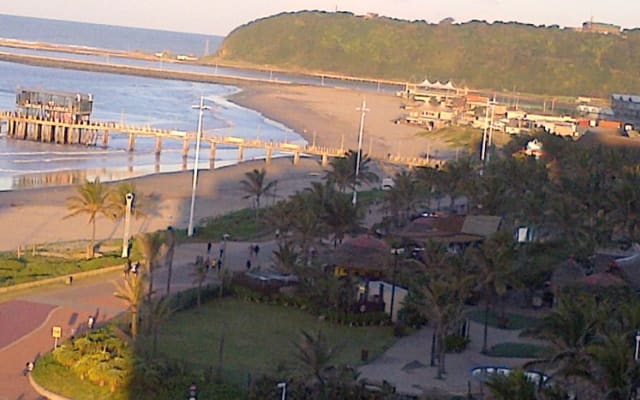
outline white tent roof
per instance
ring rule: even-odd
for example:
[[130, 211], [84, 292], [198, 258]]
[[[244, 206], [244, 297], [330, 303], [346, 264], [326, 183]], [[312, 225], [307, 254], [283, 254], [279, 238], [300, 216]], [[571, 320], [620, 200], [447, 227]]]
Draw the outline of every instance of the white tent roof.
[[452, 81], [442, 82], [438, 81], [434, 81], [432, 82], [427, 79], [426, 79], [421, 83], [417, 84], [418, 87], [425, 88], [433, 89], [448, 90], [456, 90], [457, 88], [453, 85]]

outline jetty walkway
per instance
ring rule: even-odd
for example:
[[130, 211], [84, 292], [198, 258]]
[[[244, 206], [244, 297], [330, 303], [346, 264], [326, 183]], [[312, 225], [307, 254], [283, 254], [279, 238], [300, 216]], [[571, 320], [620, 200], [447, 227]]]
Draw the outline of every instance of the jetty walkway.
[[[15, 112], [0, 112], [0, 134], [4, 133], [10, 139], [27, 140], [45, 143], [65, 144], [108, 147], [111, 135], [128, 135], [127, 151], [134, 152], [137, 137], [150, 137], [155, 139], [155, 155], [160, 156], [164, 140], [182, 140], [182, 157], [186, 162], [190, 149], [190, 143], [197, 140], [197, 132], [161, 129], [111, 122], [101, 122], [97, 121], [77, 123], [50, 119], [42, 119]], [[264, 149], [266, 164], [270, 163], [274, 152], [293, 154], [293, 164], [297, 164], [302, 156], [320, 156], [323, 167], [328, 164], [329, 158], [344, 157], [346, 152], [344, 148], [339, 148], [311, 145], [303, 145], [279, 141], [252, 139], [233, 136], [203, 135], [200, 139], [210, 146], [209, 168], [215, 168], [216, 152], [219, 145], [238, 148], [238, 162], [244, 161], [244, 152], [245, 148]], [[416, 157], [404, 157], [389, 155], [383, 161], [388, 163], [412, 167], [436, 165], [437, 161]]]

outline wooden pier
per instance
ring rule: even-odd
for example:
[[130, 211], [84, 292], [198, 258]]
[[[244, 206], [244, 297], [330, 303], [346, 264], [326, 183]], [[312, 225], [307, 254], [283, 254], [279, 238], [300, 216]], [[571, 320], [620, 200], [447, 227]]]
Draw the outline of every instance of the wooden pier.
[[[137, 137], [148, 137], [155, 138], [155, 156], [160, 156], [164, 140], [177, 140], [182, 141], [182, 158], [186, 161], [190, 148], [190, 143], [196, 140], [196, 132], [169, 130], [111, 122], [82, 122], [76, 123], [50, 119], [43, 119], [14, 112], [0, 112], [0, 133], [6, 133], [7, 138], [48, 143], [108, 147], [111, 135], [124, 135], [128, 137], [127, 150], [133, 153]], [[217, 145], [223, 145], [238, 148], [238, 162], [244, 161], [244, 150], [248, 148], [265, 150], [265, 163], [270, 164], [274, 152], [293, 154], [293, 165], [297, 164], [302, 155], [311, 156], [320, 156], [323, 167], [328, 164], [330, 158], [345, 156], [346, 149], [309, 145], [301, 145], [277, 141], [268, 141], [257, 139], [248, 139], [231, 136], [203, 135], [201, 140], [210, 145], [210, 169], [215, 167]], [[422, 158], [413, 158], [390, 156], [382, 160], [388, 163], [412, 167], [435, 165], [435, 161]]]

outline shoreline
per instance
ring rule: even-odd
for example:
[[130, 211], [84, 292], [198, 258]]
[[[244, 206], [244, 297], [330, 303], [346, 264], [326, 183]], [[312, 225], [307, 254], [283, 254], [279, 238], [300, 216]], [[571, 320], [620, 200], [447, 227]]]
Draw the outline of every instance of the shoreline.
[[[66, 206], [67, 198], [76, 194], [76, 186], [69, 185], [0, 192], [0, 225], [11, 228], [0, 233], [0, 251], [12, 251], [19, 247], [28, 248], [49, 243], [83, 240], [90, 238], [91, 228], [86, 215], [64, 218], [69, 213]], [[292, 158], [274, 158], [269, 166], [262, 160], [253, 160], [213, 170], [200, 170], [196, 195], [195, 218], [196, 223], [202, 219], [220, 215], [243, 208], [251, 207], [251, 199], [243, 199], [245, 194], [240, 183], [245, 177], [245, 173], [264, 167], [267, 171], [267, 181], [278, 180], [276, 199], [285, 198], [308, 187], [312, 181], [322, 179], [323, 171], [317, 159], [302, 158], [297, 166], [292, 166]], [[150, 175], [106, 183], [111, 187], [123, 182], [130, 182], [136, 185], [136, 189], [144, 202], [151, 205], [149, 216], [142, 220], [132, 219], [131, 230], [133, 235], [143, 232], [165, 229], [169, 226], [184, 230], [188, 222], [193, 170]], [[114, 222], [99, 215], [96, 226], [96, 240], [121, 239], [123, 226], [120, 221]], [[264, 204], [269, 205], [274, 198]]]
[[[367, 110], [363, 132], [363, 151], [374, 158], [383, 159], [389, 154], [414, 157], [425, 151], [451, 151], [446, 145], [415, 135], [421, 129], [394, 123], [401, 112], [401, 99], [392, 95], [358, 90], [298, 85], [237, 81], [232, 84], [241, 90], [227, 98], [236, 104], [255, 110], [267, 118], [280, 123], [296, 132], [313, 145], [356, 149], [361, 112], [357, 110], [365, 99]], [[8, 190], [0, 192], [0, 225], [12, 228], [0, 234], [0, 251], [14, 250], [19, 246], [26, 247], [64, 241], [87, 240], [91, 231], [85, 215], [62, 219], [68, 213], [66, 206], [67, 198], [75, 194], [75, 185]], [[195, 210], [195, 221], [251, 206], [251, 199], [245, 199], [240, 182], [250, 170], [266, 167], [268, 181], [278, 179], [277, 192], [278, 200], [308, 187], [311, 182], [322, 179], [324, 170], [317, 159], [303, 158], [298, 166], [292, 166], [292, 157], [274, 158], [269, 166], [262, 160], [248, 160], [241, 163], [210, 170], [200, 169]], [[120, 180], [134, 183], [139, 191], [153, 204], [151, 215], [144, 220], [132, 220], [132, 234], [166, 228], [171, 225], [181, 230], [187, 226], [192, 183], [192, 169], [176, 172], [154, 173], [145, 176]], [[101, 240], [122, 237], [122, 224], [98, 217], [96, 239]], [[401, 167], [390, 167], [381, 163], [381, 178], [395, 174]]]

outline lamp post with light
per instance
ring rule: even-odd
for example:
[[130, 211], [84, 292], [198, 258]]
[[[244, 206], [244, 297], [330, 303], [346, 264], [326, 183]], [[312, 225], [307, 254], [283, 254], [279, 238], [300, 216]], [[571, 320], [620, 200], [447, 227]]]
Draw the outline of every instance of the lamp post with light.
[[393, 248], [391, 251], [394, 257], [394, 264], [392, 278], [392, 286], [390, 304], [390, 321], [393, 322], [393, 317], [395, 297], [396, 281], [397, 268], [398, 264], [398, 256], [404, 253], [404, 248]]
[[193, 171], [193, 177], [190, 210], [189, 220], [187, 232], [187, 236], [189, 237], [193, 236], [193, 232], [194, 228], [193, 226], [195, 202], [196, 190], [197, 185], [198, 169], [200, 149], [201, 138], [202, 134], [202, 129], [203, 111], [211, 108], [204, 105], [204, 96], [201, 96], [200, 100], [200, 104], [196, 106], [191, 107], [199, 110], [198, 124], [197, 129], [195, 156]]
[[286, 400], [286, 393], [287, 383], [285, 382], [280, 382], [277, 384], [277, 388], [282, 389], [282, 391], [281, 400]]
[[129, 254], [130, 248], [129, 242], [130, 238], [130, 230], [131, 214], [133, 202], [135, 197], [133, 193], [127, 193], [125, 196], [125, 200], [126, 204], [125, 209], [124, 228], [123, 239], [122, 251], [121, 258], [127, 258], [131, 255]]
[[366, 107], [366, 100], [363, 98], [361, 107], [356, 110], [361, 111], [361, 115], [359, 127], [358, 142], [358, 151], [356, 157], [356, 161], [354, 181], [354, 188], [352, 200], [352, 203], [354, 207], [357, 205], [357, 190], [358, 178], [360, 166], [362, 151], [362, 145], [364, 125], [365, 116], [367, 111], [370, 111]]

